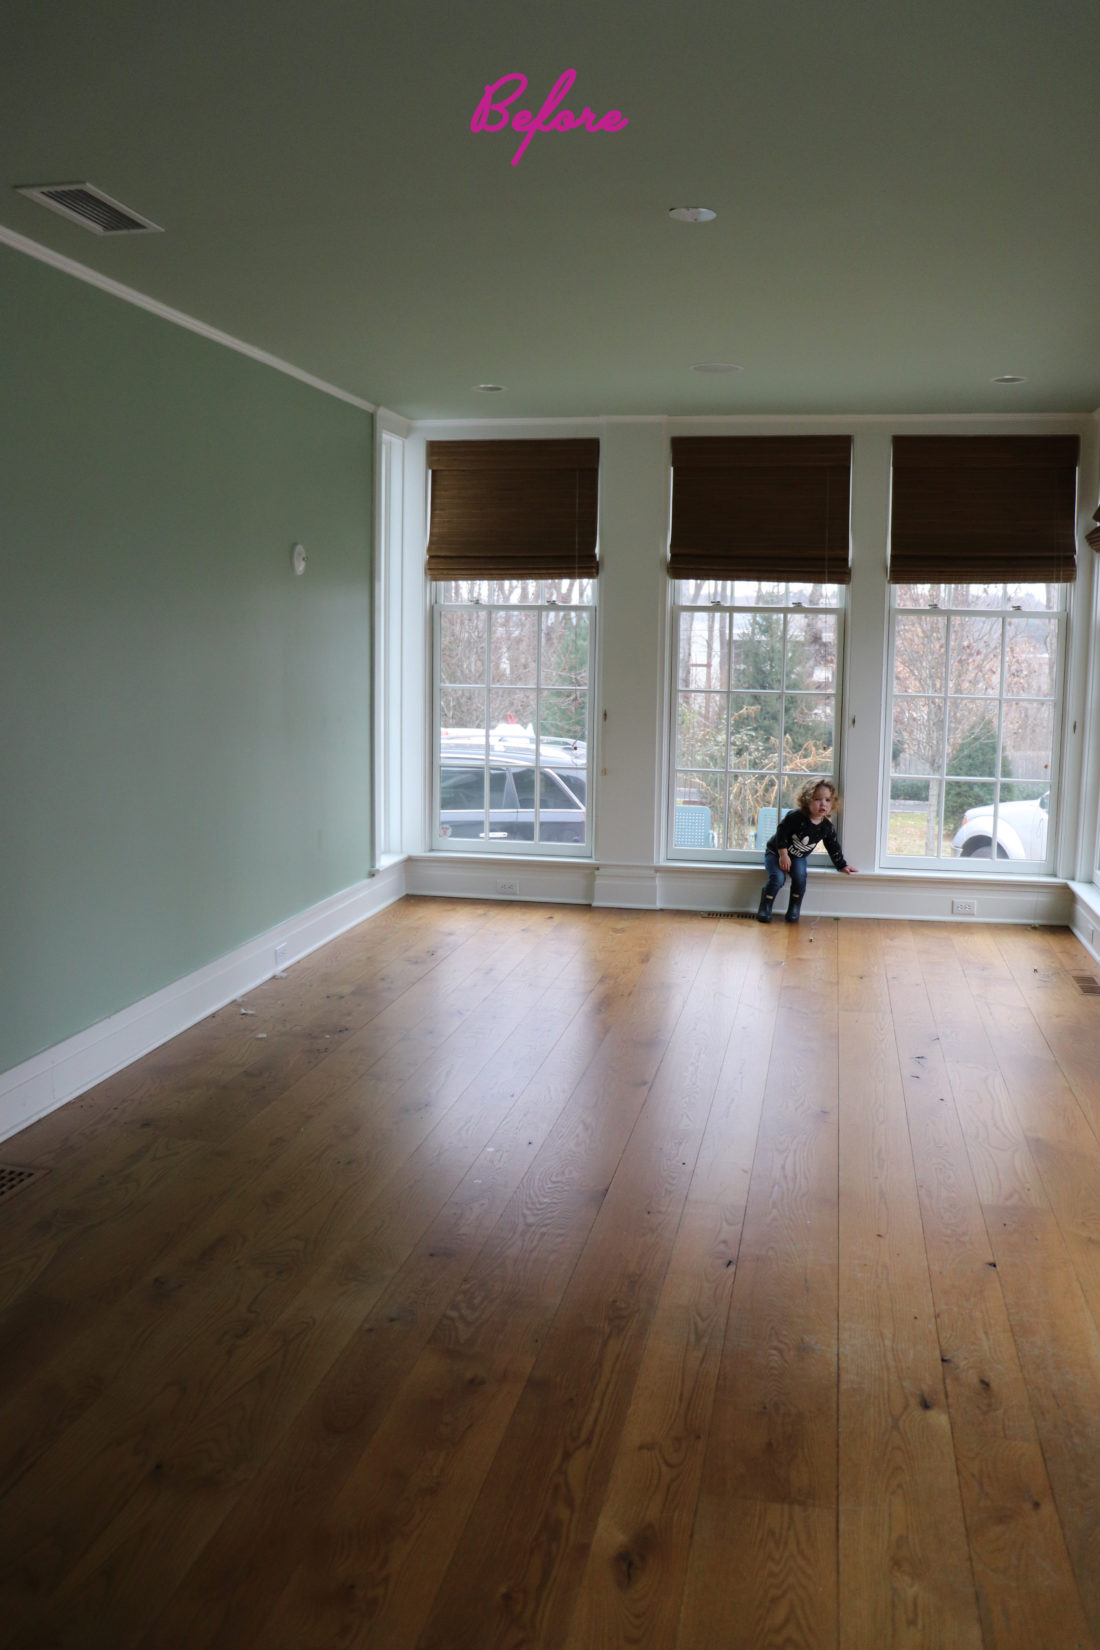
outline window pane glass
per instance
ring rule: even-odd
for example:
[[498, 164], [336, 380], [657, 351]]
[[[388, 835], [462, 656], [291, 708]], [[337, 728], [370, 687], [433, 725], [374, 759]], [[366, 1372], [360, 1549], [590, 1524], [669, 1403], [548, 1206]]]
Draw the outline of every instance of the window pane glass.
[[777, 764], [779, 755], [779, 727], [781, 711], [780, 694], [761, 694], [731, 693], [729, 697], [730, 717], [729, 766], [736, 769], [761, 769]]
[[456, 767], [445, 764], [441, 767], [440, 780], [441, 809], [445, 811], [457, 809], [467, 811], [483, 811], [485, 803], [485, 772], [483, 767]]
[[724, 772], [708, 773], [678, 771], [676, 775], [676, 791], [673, 824], [673, 846], [685, 848], [714, 846], [721, 843], [723, 836], [725, 808], [726, 776]]
[[470, 736], [465, 743], [471, 739], [484, 746], [486, 699], [485, 691], [481, 688], [442, 688], [439, 695], [440, 711], [440, 730], [445, 742], [449, 738], [451, 742], [465, 734]]
[[731, 686], [742, 689], [775, 689], [784, 681], [784, 617], [782, 613], [764, 611], [749, 613], [735, 613], [732, 620], [733, 628]]
[[918, 858], [941, 858], [943, 842], [940, 826], [941, 780], [931, 779], [919, 784], [906, 780], [892, 782], [888, 817], [887, 850], [891, 855]]
[[997, 763], [997, 726], [998, 706], [986, 700], [949, 700], [948, 725], [948, 743], [946, 772], [950, 775], [964, 775], [976, 778], [995, 778]]
[[1061, 593], [1064, 587], [1058, 584], [1017, 583], [1006, 585], [1006, 599], [1009, 606], [1019, 606], [1026, 610], [1040, 609], [1050, 611], [1056, 611], [1061, 606]]
[[538, 614], [522, 611], [493, 611], [491, 618], [490, 643], [490, 680], [495, 683], [506, 683], [534, 688], [537, 680], [537, 654]]
[[1004, 586], [1000, 582], [990, 584], [957, 584], [948, 587], [948, 604], [955, 607], [972, 608], [999, 609], [1004, 605]]
[[498, 605], [538, 604], [541, 593], [541, 581], [534, 579], [513, 578], [494, 581], [486, 587], [489, 592], [489, 600]]
[[489, 695], [489, 712], [494, 748], [505, 748], [510, 742], [513, 746], [522, 741], [534, 741], [535, 697], [534, 690], [523, 690], [514, 688], [492, 689]]
[[703, 579], [684, 579], [675, 581], [675, 596], [677, 603], [683, 606], [708, 605], [715, 602], [728, 605], [732, 598], [732, 583]]
[[729, 821], [725, 846], [729, 851], [763, 850], [767, 840], [774, 834], [778, 823], [778, 783], [773, 774], [736, 774], [729, 778]]
[[833, 764], [834, 698], [830, 695], [787, 695], [785, 699], [784, 728], [784, 766], [801, 774], [830, 774]]
[[469, 580], [439, 582], [433, 585], [434, 599], [441, 603], [458, 603], [480, 601], [488, 601], [490, 586], [486, 581]]
[[894, 680], [895, 693], [943, 694], [945, 687], [947, 619], [939, 616], [898, 616], [895, 623]]
[[895, 593], [895, 605], [899, 608], [939, 606], [946, 606], [944, 588], [941, 584], [926, 583], [922, 584], [900, 584], [894, 587]]
[[[1004, 706], [1002, 742], [1002, 776], [1049, 784], [1054, 734], [1054, 705], [1049, 701], [1013, 701]], [[1006, 784], [1002, 789], [1002, 799], [1019, 794]]]
[[698, 768], [724, 768], [725, 762], [727, 696], [722, 694], [681, 693], [678, 700], [677, 761], [679, 766]]
[[1005, 621], [1006, 641], [1005, 694], [1012, 696], [1036, 696], [1053, 698], [1057, 688], [1056, 669], [1058, 638], [1058, 621], [1047, 617], [1019, 618], [1012, 616]]
[[997, 840], [1005, 858], [1041, 862], [1046, 859], [1048, 850], [1049, 812], [1050, 794], [1047, 788], [1039, 784], [1020, 784], [1002, 785], [997, 828]]
[[841, 587], [833, 584], [811, 583], [791, 583], [788, 587], [788, 602], [802, 604], [815, 607], [837, 605], [839, 591]]
[[897, 774], [934, 774], [939, 772], [943, 761], [945, 700], [937, 698], [895, 698], [892, 737], [891, 771]]
[[487, 612], [477, 609], [443, 610], [440, 616], [440, 681], [445, 684], [471, 684], [483, 682], [485, 673], [485, 641], [487, 630]]
[[951, 620], [950, 643], [950, 692], [954, 694], [995, 695], [1000, 694], [1002, 618], [990, 616], [977, 618], [955, 617]]
[[786, 659], [786, 685], [788, 689], [805, 688], [832, 689], [836, 677], [837, 620], [832, 614], [789, 614], [787, 626]]
[[542, 646], [541, 679], [543, 687], [560, 686], [586, 688], [588, 681], [589, 642], [589, 618], [587, 612], [562, 611], [542, 613]]
[[567, 605], [590, 605], [594, 596], [593, 580], [580, 578], [568, 578], [543, 581], [543, 597], [544, 601]]
[[678, 684], [681, 689], [724, 690], [728, 685], [730, 616], [714, 610], [685, 613], [680, 615]]
[[540, 696], [538, 733], [541, 744], [549, 740], [583, 744], [587, 736], [587, 694], [582, 690], [550, 690]]
[[785, 582], [752, 580], [748, 581], [736, 581], [733, 586], [733, 600], [736, 605], [749, 606], [780, 606], [785, 603], [787, 587]]
[[993, 840], [993, 806], [995, 786], [972, 784], [953, 779], [946, 779], [943, 788], [943, 828], [945, 852], [970, 857], [983, 857], [981, 849]]

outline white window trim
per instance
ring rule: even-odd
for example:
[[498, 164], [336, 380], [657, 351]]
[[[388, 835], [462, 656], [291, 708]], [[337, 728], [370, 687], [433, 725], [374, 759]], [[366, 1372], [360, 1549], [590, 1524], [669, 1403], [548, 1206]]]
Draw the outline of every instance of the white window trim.
[[[713, 605], [681, 603], [677, 597], [675, 580], [669, 577], [665, 616], [668, 698], [663, 741], [664, 800], [662, 825], [664, 862], [676, 866], [762, 866], [763, 850], [689, 847], [675, 847], [675, 825], [679, 680], [680, 614], [686, 611], [715, 611]], [[836, 603], [817, 607], [799, 603], [752, 606], [734, 604], [716, 609], [724, 613], [745, 612], [820, 612], [837, 616], [836, 670], [832, 693], [835, 703], [832, 777], [839, 788], [844, 759], [845, 695], [848, 678], [848, 586], [839, 585]], [[843, 820], [842, 811], [835, 816], [839, 835]], [[780, 796], [778, 815], [782, 819], [784, 810]], [[728, 781], [730, 769], [724, 770]]]
[[[1055, 878], [1060, 846], [1066, 829], [1062, 802], [1062, 759], [1066, 725], [1073, 585], [1062, 606], [1055, 610], [1045, 610], [1045, 615], [1057, 621], [1059, 636], [1059, 681], [1053, 697], [1054, 717], [1050, 773], [1045, 787], [1055, 803], [1052, 831], [1048, 823], [1045, 861], [1000, 858], [907, 856], [892, 854], [887, 849], [892, 781], [900, 776], [892, 773], [894, 674], [897, 614], [928, 612], [949, 617], [997, 616], [1002, 619], [1011, 616], [1012, 609], [978, 609], [949, 604], [926, 607], [896, 607], [892, 585], [888, 591], [887, 638], [887, 665], [883, 714], [882, 786], [879, 822], [877, 863], [886, 871], [927, 871], [952, 877]], [[990, 697], [999, 706], [1013, 700], [1000, 694]], [[952, 775], [931, 776], [930, 783], [942, 783]], [[1038, 787], [1042, 781], [1017, 781]], [[945, 705], [949, 698], [945, 682]]]
[[[492, 608], [494, 603], [447, 604], [435, 601], [430, 580], [426, 581], [431, 631], [429, 700], [430, 704], [429, 807], [428, 838], [432, 854], [472, 855], [495, 859], [519, 856], [540, 861], [594, 859], [596, 774], [595, 745], [595, 683], [597, 679], [597, 664], [599, 603], [597, 577], [592, 576], [592, 600], [581, 608], [589, 614], [589, 645], [586, 730], [585, 842], [578, 844], [503, 839], [498, 842], [467, 838], [443, 837], [439, 830], [440, 800], [440, 736], [439, 713], [441, 614], [465, 606]], [[516, 611], [538, 612], [571, 610], [571, 604], [541, 602], [516, 604]], [[541, 691], [541, 644], [538, 651], [536, 697]], [[535, 791], [535, 817], [538, 821], [539, 791]]]

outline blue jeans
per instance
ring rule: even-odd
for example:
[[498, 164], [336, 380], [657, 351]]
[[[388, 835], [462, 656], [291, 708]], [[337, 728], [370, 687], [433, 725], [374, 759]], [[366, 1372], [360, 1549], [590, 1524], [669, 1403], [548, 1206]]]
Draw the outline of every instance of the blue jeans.
[[[773, 899], [782, 888], [787, 877], [780, 867], [778, 853], [766, 849], [764, 857], [768, 880], [763, 893]], [[791, 897], [800, 900], [804, 896], [807, 877], [807, 857], [798, 858], [792, 857], [790, 861]]]

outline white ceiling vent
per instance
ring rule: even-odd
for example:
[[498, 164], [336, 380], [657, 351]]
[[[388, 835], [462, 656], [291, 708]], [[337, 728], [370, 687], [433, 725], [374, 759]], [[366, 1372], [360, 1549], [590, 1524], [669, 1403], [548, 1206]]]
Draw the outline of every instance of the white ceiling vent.
[[163, 233], [161, 227], [129, 209], [86, 182], [17, 187], [17, 191], [98, 234]]

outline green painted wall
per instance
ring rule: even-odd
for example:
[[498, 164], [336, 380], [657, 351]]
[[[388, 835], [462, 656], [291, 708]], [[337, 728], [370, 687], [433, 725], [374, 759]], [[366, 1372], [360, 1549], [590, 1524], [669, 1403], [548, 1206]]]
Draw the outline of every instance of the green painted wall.
[[[366, 876], [370, 863], [371, 415], [0, 246], [0, 1071], [183, 976], [278, 922]], [[293, 577], [289, 551], [299, 539], [310, 554], [305, 577]]]

